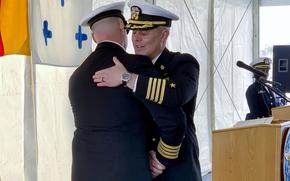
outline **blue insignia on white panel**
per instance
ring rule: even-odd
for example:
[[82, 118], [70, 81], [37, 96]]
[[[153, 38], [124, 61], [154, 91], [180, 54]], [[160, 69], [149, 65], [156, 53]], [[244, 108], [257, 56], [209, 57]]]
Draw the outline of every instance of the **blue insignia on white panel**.
[[81, 49], [82, 47], [82, 41], [86, 41], [87, 39], [87, 35], [82, 33], [82, 31], [81, 26], [78, 26], [78, 31], [79, 32], [75, 33], [75, 40], [79, 41], [78, 42], [78, 48]]
[[45, 42], [46, 47], [47, 45], [47, 40], [48, 38], [52, 38], [52, 30], [51, 32], [48, 28], [48, 22], [49, 21], [45, 20], [43, 22], [43, 34]]
[[61, 0], [61, 6], [64, 7], [64, 0]]

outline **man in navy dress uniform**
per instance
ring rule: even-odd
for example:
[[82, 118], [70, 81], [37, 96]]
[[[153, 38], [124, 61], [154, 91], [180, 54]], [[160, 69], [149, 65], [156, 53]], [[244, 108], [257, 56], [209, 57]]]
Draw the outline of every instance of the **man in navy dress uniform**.
[[[132, 40], [134, 48], [136, 54], [145, 55], [150, 58], [155, 68], [163, 76], [160, 78], [132, 73], [132, 84], [127, 87], [133, 90], [135, 96], [148, 102], [152, 102], [161, 107], [181, 107], [186, 115], [187, 125], [184, 139], [182, 143], [178, 157], [174, 165], [172, 165], [163, 170], [156, 167], [156, 159], [151, 159], [150, 168], [156, 181], [201, 181], [201, 172], [199, 160], [199, 152], [198, 143], [195, 132], [195, 127], [193, 121], [198, 87], [199, 71], [199, 64], [195, 58], [188, 54], [183, 54], [175, 52], [170, 52], [166, 47], [166, 42], [169, 32], [172, 20], [179, 20], [176, 15], [160, 7], [141, 1], [130, 1], [131, 17], [128, 21], [127, 29], [133, 30], [132, 35]], [[127, 72], [126, 68], [121, 65], [118, 61], [114, 67], [96, 72], [93, 78], [98, 86], [112, 87], [120, 84], [119, 78], [123, 72]], [[156, 134], [152, 134], [152, 139], [151, 148], [158, 151], [158, 129]], [[100, 82], [101, 77], [105, 76], [105, 82]], [[154, 158], [154, 151], [150, 151], [151, 158]]]
[[278, 106], [279, 106], [279, 101], [276, 97], [272, 90], [269, 89], [259, 82], [258, 80], [261, 79], [267, 80], [270, 67], [272, 60], [269, 58], [265, 57], [261, 57], [254, 60], [251, 64], [252, 67], [260, 71], [264, 72], [267, 76], [263, 77], [256, 75], [254, 75], [254, 79], [255, 79], [254, 83], [249, 86], [246, 92], [246, 96], [249, 109], [250, 109], [250, 114], [249, 112], [246, 116], [246, 120], [266, 117], [270, 117], [272, 115], [271, 110], [271, 108]]
[[[166, 166], [173, 164], [179, 152], [185, 133], [186, 118], [181, 108], [164, 108], [150, 102], [146, 102], [142, 99], [138, 100], [127, 87], [131, 82], [131, 75], [126, 71], [119, 77], [122, 84], [116, 88], [101, 87], [97, 87], [91, 78], [95, 71], [110, 67], [114, 65], [113, 56], [118, 58], [128, 71], [138, 74], [150, 75], [158, 77], [159, 73], [154, 69], [152, 63], [149, 58], [141, 55], [131, 55], [125, 52], [127, 37], [127, 33], [125, 27], [126, 22], [122, 14], [125, 2], [119, 2], [99, 7], [83, 19], [80, 24], [91, 27], [93, 39], [97, 44], [96, 48], [74, 72], [71, 77], [69, 83], [69, 96], [75, 120], [76, 129], [73, 140], [72, 149], [72, 155], [73, 159], [72, 168], [72, 181], [147, 181], [151, 180], [151, 176], [148, 158], [148, 151], [146, 148], [146, 127], [148, 120], [153, 118], [156, 124], [161, 133], [158, 143], [159, 150], [156, 155], [161, 165]], [[152, 118], [148, 116], [149, 109]], [[104, 76], [100, 80], [105, 81]], [[160, 167], [161, 170], [166, 167]]]

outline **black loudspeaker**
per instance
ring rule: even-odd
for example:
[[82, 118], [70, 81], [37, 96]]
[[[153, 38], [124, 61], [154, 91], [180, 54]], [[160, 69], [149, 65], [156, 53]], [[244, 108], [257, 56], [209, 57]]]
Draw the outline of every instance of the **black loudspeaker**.
[[287, 93], [285, 92], [290, 92], [290, 45], [276, 45], [274, 46], [273, 47], [273, 81], [279, 82], [282, 84], [279, 88], [282, 92]]

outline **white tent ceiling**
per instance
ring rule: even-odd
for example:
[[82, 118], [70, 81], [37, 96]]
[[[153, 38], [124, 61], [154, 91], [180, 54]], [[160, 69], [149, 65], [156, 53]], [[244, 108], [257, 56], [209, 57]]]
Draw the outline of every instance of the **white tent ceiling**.
[[260, 5], [263, 6], [281, 6], [290, 5], [290, 1], [288, 0], [260, 0]]

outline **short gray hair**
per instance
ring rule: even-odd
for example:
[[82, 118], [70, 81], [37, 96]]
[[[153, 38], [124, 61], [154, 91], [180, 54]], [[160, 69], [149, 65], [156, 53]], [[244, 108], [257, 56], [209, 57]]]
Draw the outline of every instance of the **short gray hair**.
[[115, 30], [117, 25], [118, 27], [121, 20], [122, 21], [120, 18], [116, 17], [107, 17], [109, 18], [105, 18], [98, 21], [93, 24], [91, 28], [92, 32], [95, 33], [93, 32], [100, 33], [109, 33]]

